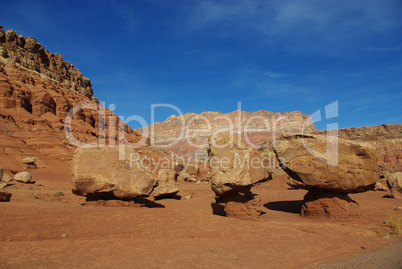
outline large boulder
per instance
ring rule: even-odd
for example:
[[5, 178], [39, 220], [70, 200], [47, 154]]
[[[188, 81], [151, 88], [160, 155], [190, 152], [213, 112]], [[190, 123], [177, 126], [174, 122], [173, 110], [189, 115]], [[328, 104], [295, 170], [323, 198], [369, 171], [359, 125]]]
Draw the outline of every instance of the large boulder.
[[24, 172], [17, 173], [14, 177], [15, 180], [19, 182], [26, 183], [27, 183], [31, 182], [31, 178], [32, 178], [31, 174], [28, 172], [24, 171]]
[[376, 172], [376, 151], [374, 147], [369, 144], [346, 140], [331, 136], [317, 135], [287, 134], [280, 137], [273, 146], [278, 159], [286, 173], [295, 180], [299, 181], [312, 188], [348, 193], [355, 193], [362, 192], [373, 189], [378, 176]]
[[389, 175], [387, 182], [389, 189], [391, 192], [391, 196], [394, 198], [398, 199], [402, 199], [402, 172], [397, 172]]
[[256, 183], [265, 181], [270, 178], [270, 170], [265, 166], [264, 161], [256, 151], [251, 148], [243, 147], [235, 142], [236, 136], [227, 132], [222, 132], [211, 137], [208, 151], [210, 170], [212, 176], [211, 185], [214, 192], [219, 196], [246, 188]]
[[[79, 147], [74, 153], [71, 170], [73, 187], [72, 192], [75, 194], [90, 197], [112, 197], [123, 199], [131, 199], [137, 197], [150, 195], [156, 184], [157, 180], [149, 170], [135, 164], [129, 163], [130, 155], [134, 150], [126, 146], [123, 157], [119, 151], [119, 147], [105, 147], [101, 148], [97, 147]], [[121, 160], [119, 158], [119, 153], [120, 153]]]
[[288, 134], [280, 136], [272, 145], [277, 158], [280, 163], [282, 168], [292, 179], [292, 185], [310, 190], [304, 197], [304, 203], [301, 210], [302, 216], [324, 216], [334, 218], [357, 216], [359, 208], [357, 203], [348, 196], [348, 193], [355, 193], [362, 192], [373, 189], [378, 176], [376, 172], [376, 149], [372, 146], [366, 143], [362, 143], [346, 140], [333, 136], [318, 135], [312, 134], [307, 135], [301, 134]]
[[153, 190], [152, 195], [156, 198], [171, 197], [175, 195], [175, 194], [179, 192], [179, 185], [177, 182], [177, 174], [174, 170], [168, 169], [162, 169], [158, 171], [157, 183], [158, 183], [157, 187]]

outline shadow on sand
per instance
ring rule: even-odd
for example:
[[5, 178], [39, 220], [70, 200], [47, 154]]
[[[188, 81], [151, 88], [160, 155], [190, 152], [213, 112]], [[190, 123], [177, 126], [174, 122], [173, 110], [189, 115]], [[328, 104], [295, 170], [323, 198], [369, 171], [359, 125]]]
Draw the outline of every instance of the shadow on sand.
[[290, 213], [298, 214], [301, 212], [301, 208], [303, 203], [303, 200], [295, 200], [293, 201], [281, 201], [271, 202], [264, 204], [264, 208], [265, 207], [268, 209], [276, 211], [280, 211]]

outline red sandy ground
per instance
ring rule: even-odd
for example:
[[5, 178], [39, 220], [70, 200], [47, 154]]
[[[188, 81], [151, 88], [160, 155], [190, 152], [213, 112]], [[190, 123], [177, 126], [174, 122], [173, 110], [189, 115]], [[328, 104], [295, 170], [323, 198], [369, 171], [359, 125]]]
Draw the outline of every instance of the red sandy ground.
[[[401, 210], [393, 210], [402, 205], [401, 200], [383, 198], [385, 192], [370, 192], [349, 195], [360, 204], [364, 218], [358, 219], [333, 221], [320, 219], [305, 219], [297, 213], [306, 190], [290, 190], [283, 182], [275, 181], [262, 184], [252, 189], [261, 196], [265, 213], [259, 222], [242, 221], [212, 214], [211, 204], [215, 201], [213, 193], [208, 184], [180, 183], [182, 200], [168, 199], [155, 201], [165, 207], [106, 207], [89, 205], [82, 206], [86, 199], [70, 194], [69, 165], [58, 162], [53, 166], [45, 167], [39, 165], [39, 169], [31, 170], [35, 184], [14, 183], [6, 189], [13, 194], [10, 203], [0, 203], [0, 268], [113, 268], [118, 267], [131, 268], [297, 268], [311, 265], [324, 260], [330, 260], [334, 263], [353, 253], [361, 254], [397, 242], [399, 238], [384, 238], [377, 235], [377, 231], [388, 231], [384, 223], [391, 214], [401, 214]], [[56, 191], [63, 191], [65, 196], [54, 196]], [[185, 199], [190, 194], [193, 198]]]

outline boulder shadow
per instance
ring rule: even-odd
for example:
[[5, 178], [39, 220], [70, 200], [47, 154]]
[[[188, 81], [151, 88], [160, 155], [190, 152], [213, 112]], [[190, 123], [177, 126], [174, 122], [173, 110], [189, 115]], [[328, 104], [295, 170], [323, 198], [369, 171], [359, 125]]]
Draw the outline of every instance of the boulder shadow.
[[226, 216], [226, 214], [224, 210], [224, 205], [219, 203], [211, 203], [211, 205], [212, 211], [214, 215], [222, 216]]
[[300, 214], [303, 203], [303, 200], [296, 200], [292, 201], [281, 201], [271, 202], [264, 204], [264, 207], [271, 210], [277, 211], [288, 212], [286, 213]]
[[161, 204], [147, 199], [148, 198], [141, 197], [137, 197], [133, 199], [119, 199], [115, 197], [105, 195], [103, 196], [90, 196], [86, 197], [86, 202], [82, 205], [90, 204], [111, 207], [109, 206], [116, 207], [137, 207], [158, 208], [164, 208], [165, 206]]
[[154, 197], [154, 201], [163, 200], [169, 199], [172, 200], [181, 200], [182, 198], [182, 196], [180, 195], [170, 195], [168, 196]]

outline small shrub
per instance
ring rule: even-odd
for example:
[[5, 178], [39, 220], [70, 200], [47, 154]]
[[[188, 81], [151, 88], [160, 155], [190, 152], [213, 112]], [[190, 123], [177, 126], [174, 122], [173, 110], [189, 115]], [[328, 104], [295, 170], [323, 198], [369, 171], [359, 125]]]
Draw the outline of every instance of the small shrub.
[[64, 192], [60, 191], [58, 191], [54, 193], [53, 196], [64, 196]]
[[400, 232], [401, 234], [402, 224], [402, 216], [401, 216], [397, 214], [392, 214], [388, 219], [387, 225], [388, 223], [388, 225], [391, 229], [390, 235], [393, 236], [399, 236]]

